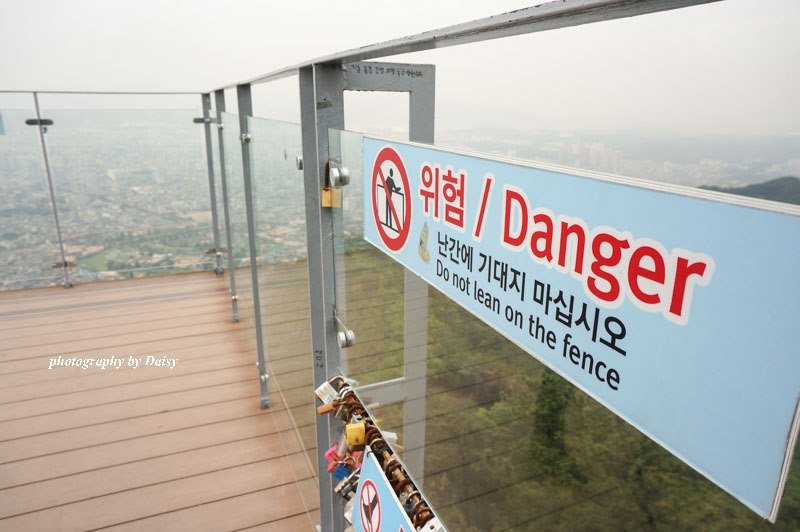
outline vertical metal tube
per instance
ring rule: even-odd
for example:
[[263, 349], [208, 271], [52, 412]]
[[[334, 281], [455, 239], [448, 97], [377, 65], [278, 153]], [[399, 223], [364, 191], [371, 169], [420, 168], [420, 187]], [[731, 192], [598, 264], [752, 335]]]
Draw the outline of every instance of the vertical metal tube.
[[[344, 79], [340, 65], [316, 65], [299, 69], [299, 76], [305, 199], [311, 314], [314, 387], [318, 386], [339, 370], [339, 349], [336, 337], [337, 331], [334, 315], [335, 294], [333, 244], [333, 218], [331, 208], [321, 208], [321, 191], [325, 183], [325, 167], [328, 151], [328, 128], [342, 129], [344, 125], [343, 99]], [[327, 473], [327, 463], [323, 454], [343, 430], [334, 416], [316, 416], [317, 463], [319, 475], [321, 528], [324, 532], [344, 530], [343, 499], [334, 496], [331, 475]]]
[[[403, 406], [403, 440], [406, 451], [403, 456], [404, 462], [419, 488], [423, 487], [424, 477], [426, 418], [428, 321], [428, 285], [423, 279], [404, 268], [404, 374], [406, 385]], [[410, 94], [409, 111], [409, 137], [411, 141], [430, 143], [434, 143], [435, 95], [435, 71], [432, 69]]]
[[259, 292], [257, 256], [255, 241], [256, 230], [254, 216], [254, 205], [252, 189], [250, 134], [247, 118], [252, 116], [252, 101], [250, 84], [237, 85], [237, 95], [239, 114], [239, 121], [242, 143], [242, 159], [246, 213], [248, 230], [248, 235], [253, 298], [254, 326], [256, 335], [261, 401], [261, 408], [269, 408], [266, 367]]
[[234, 263], [229, 201], [228, 197], [227, 178], [225, 164], [224, 125], [222, 121], [222, 115], [225, 111], [225, 100], [224, 89], [215, 91], [215, 101], [218, 135], [219, 158], [221, 189], [222, 189], [225, 233], [227, 252], [228, 271], [233, 317], [233, 322], [239, 322], [238, 298], [236, 286]]
[[33, 93], [40, 140], [41, 144], [50, 196], [60, 251], [64, 276], [65, 287], [68, 288], [72, 287], [72, 282], [70, 278], [68, 264], [66, 258], [57, 205], [55, 198], [52, 176], [52, 172], [49, 160], [48, 149], [45, 134], [45, 127], [42, 123], [42, 119], [38, 99], [38, 93]]
[[209, 92], [201, 95], [207, 162], [207, 168], [209, 185], [211, 209], [214, 243], [215, 265], [215, 273], [220, 276], [223, 272], [218, 219], [216, 200], [216, 193], [214, 180], [213, 153], [210, 126], [210, 117], [211, 101]]

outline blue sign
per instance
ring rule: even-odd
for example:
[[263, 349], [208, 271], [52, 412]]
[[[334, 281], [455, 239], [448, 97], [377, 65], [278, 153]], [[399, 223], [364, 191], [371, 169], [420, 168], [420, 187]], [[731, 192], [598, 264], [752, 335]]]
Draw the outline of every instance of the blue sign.
[[412, 532], [416, 530], [394, 493], [393, 489], [384, 475], [380, 466], [373, 452], [367, 447], [353, 506], [353, 520], [354, 530], [358, 532], [378, 532], [382, 530], [406, 532]]
[[766, 518], [775, 519], [799, 423], [796, 412], [800, 387], [800, 358], [798, 333], [800, 282], [800, 208], [675, 186], [475, 156], [423, 146], [363, 138], [365, 235], [366, 239]]

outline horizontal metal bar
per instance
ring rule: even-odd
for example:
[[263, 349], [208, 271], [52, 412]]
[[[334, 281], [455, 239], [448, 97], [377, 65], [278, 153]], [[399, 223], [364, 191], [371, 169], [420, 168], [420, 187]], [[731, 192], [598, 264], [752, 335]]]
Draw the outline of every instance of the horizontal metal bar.
[[362, 397], [368, 397], [371, 403], [390, 404], [403, 401], [406, 397], [406, 377], [397, 378], [370, 384], [358, 387], [354, 390]]
[[[558, 0], [551, 2], [438, 29], [345, 51], [296, 64], [247, 80], [219, 87], [215, 90], [233, 89], [238, 85], [263, 83], [297, 75], [299, 69], [325, 63], [348, 63], [495, 39], [641, 15], [721, 1], [717, 0]], [[0, 93], [80, 94], [95, 95], [195, 95], [210, 92], [205, 90], [199, 91], [62, 91], [0, 90]]]
[[0, 89], [0, 93], [17, 94], [31, 94], [35, 93], [42, 94], [55, 94], [78, 95], [196, 95], [201, 94], [205, 91], [116, 91], [87, 91], [79, 90], [75, 91], [53, 90], [10, 90]]
[[[302, 68], [324, 63], [348, 63], [501, 38], [641, 15], [715, 2], [721, 0], [559, 0], [468, 22], [329, 55], [280, 69], [238, 84], [256, 84], [272, 81], [295, 75]], [[221, 88], [235, 88], [236, 83]]]

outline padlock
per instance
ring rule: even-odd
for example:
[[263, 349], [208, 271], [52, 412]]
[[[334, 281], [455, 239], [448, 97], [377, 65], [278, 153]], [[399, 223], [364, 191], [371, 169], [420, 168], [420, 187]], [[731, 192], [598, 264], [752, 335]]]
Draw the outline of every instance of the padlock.
[[363, 461], [363, 457], [364, 451], [354, 451], [349, 454], [353, 461], [353, 469], [360, 469], [362, 465]]
[[339, 442], [337, 446], [336, 454], [343, 459], [347, 456], [347, 446], [346, 435], [343, 433], [340, 438]]
[[339, 401], [335, 400], [330, 403], [324, 404], [317, 408], [317, 414], [322, 415], [328, 414], [337, 410], [340, 405]]
[[337, 454], [337, 449], [338, 445], [334, 444], [325, 452], [324, 457], [328, 462], [328, 466], [327, 470], [330, 474], [335, 470], [336, 466], [340, 463], [343, 458], [342, 456]]
[[349, 500], [357, 488], [360, 476], [360, 471], [355, 471], [337, 484], [334, 489], [334, 492]]
[[346, 500], [350, 500], [355, 492], [357, 488], [357, 483], [353, 483], [348, 481], [339, 492], [339, 495], [346, 499]]
[[352, 471], [343, 463], [338, 463], [335, 467], [332, 473], [333, 479], [336, 481], [340, 481], [345, 479], [351, 475]]
[[355, 423], [350, 423], [346, 425], [345, 430], [346, 439], [348, 447], [356, 447], [364, 445], [365, 443], [366, 424], [363, 422], [357, 422]]
[[427, 522], [421, 530], [425, 532], [444, 532], [445, 528], [444, 527], [437, 517], [434, 516], [431, 520]]
[[413, 498], [416, 496], [419, 500], [421, 497], [419, 491], [415, 490], [411, 492], [402, 491], [399, 496], [399, 498], [406, 512], [410, 516], [414, 506], [416, 502]]
[[340, 404], [340, 405], [335, 412], [335, 417], [341, 421], [346, 422], [350, 419], [350, 414], [348, 405], [344, 404]]
[[324, 404], [328, 404], [337, 398], [339, 392], [330, 384], [326, 381], [315, 390], [315, 393]]
[[350, 393], [354, 393], [352, 387], [346, 384], [344, 384], [338, 391], [337, 398], [341, 401], [344, 397]]

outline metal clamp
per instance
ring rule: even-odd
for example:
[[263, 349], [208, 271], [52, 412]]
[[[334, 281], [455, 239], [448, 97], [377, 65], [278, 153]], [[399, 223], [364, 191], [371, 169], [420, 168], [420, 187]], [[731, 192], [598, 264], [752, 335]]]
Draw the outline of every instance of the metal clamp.
[[355, 337], [353, 331], [348, 329], [348, 330], [338, 332], [337, 337], [340, 348], [347, 348], [353, 346], [355, 341]]
[[350, 172], [348, 168], [344, 167], [330, 167], [330, 181], [332, 186], [336, 187], [340, 187], [348, 185], [350, 181]]
[[243, 133], [241, 136], [241, 140], [243, 143], [247, 143], [251, 142], [252, 138], [252, 135], [248, 133]]
[[355, 342], [355, 336], [353, 331], [347, 328], [338, 317], [335, 318], [340, 330], [337, 334], [337, 338], [340, 348], [347, 348], [353, 346]]

